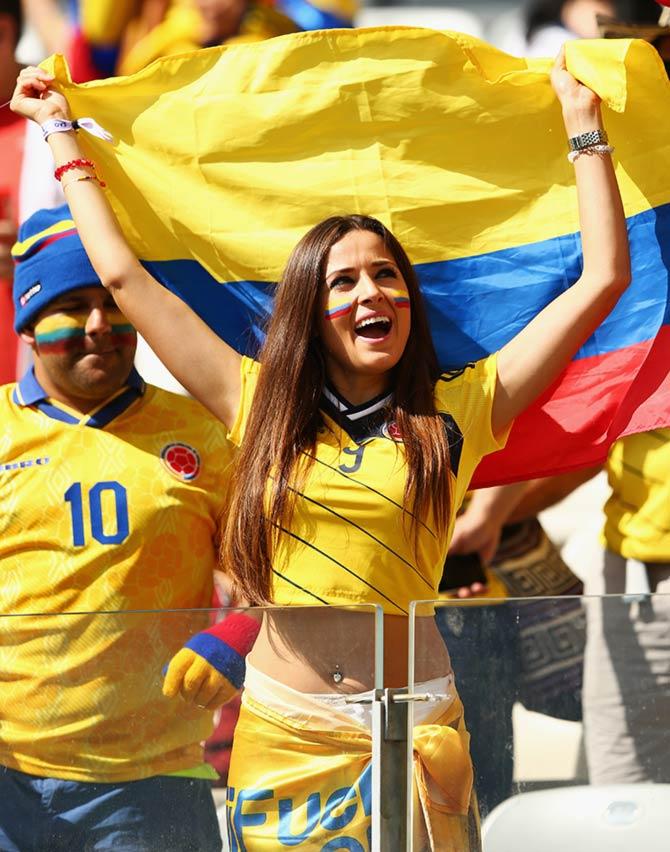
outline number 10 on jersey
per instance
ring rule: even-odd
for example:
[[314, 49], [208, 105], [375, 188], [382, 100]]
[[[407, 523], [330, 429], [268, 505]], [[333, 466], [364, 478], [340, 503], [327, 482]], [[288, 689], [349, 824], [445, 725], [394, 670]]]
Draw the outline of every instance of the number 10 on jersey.
[[[87, 493], [90, 521], [90, 535], [101, 544], [108, 545], [121, 544], [129, 535], [129, 519], [126, 489], [116, 481], [97, 482]], [[72, 484], [64, 494], [65, 501], [70, 504], [73, 543], [76, 548], [86, 545], [87, 533], [85, 528], [84, 503], [86, 495], [81, 483], [77, 482]], [[108, 515], [115, 514], [114, 518], [103, 518], [103, 497], [105, 493], [111, 494], [114, 508], [113, 513], [108, 511]], [[109, 511], [110, 501], [108, 497], [105, 502]]]

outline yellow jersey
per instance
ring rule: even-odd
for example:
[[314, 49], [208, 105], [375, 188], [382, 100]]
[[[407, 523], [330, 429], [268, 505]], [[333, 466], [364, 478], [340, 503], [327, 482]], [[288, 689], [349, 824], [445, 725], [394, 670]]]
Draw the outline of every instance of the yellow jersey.
[[[491, 431], [491, 412], [496, 383], [496, 355], [490, 356], [459, 371], [439, 377], [435, 387], [435, 402], [451, 441], [452, 513], [447, 534], [437, 535], [431, 515], [418, 523], [419, 534], [416, 550], [403, 513], [406, 472], [402, 440], [394, 423], [382, 420], [389, 398], [380, 398], [358, 406], [350, 406], [331, 389], [326, 390], [320, 407], [323, 421], [307, 475], [299, 491], [289, 530], [285, 529], [273, 556], [274, 602], [278, 606], [328, 604], [332, 605], [379, 604], [387, 614], [407, 615], [410, 601], [435, 599], [455, 516], [477, 464], [484, 455], [503, 447], [506, 435], [497, 439]], [[235, 445], [241, 442], [251, 408], [261, 364], [244, 357], [241, 369], [242, 392], [239, 414], [229, 436]]]
[[615, 443], [611, 448], [606, 466], [612, 493], [605, 506], [604, 538], [608, 547], [623, 556], [649, 562], [670, 562], [670, 429], [664, 428], [623, 438]]
[[0, 764], [32, 774], [85, 781], [113, 782], [193, 769], [203, 763], [202, 741], [211, 731], [211, 714], [161, 695], [162, 669], [193, 632], [209, 625], [206, 612], [146, 612], [209, 607], [217, 558], [216, 537], [233, 450], [220, 423], [194, 401], [146, 385], [134, 371], [125, 387], [86, 416], [48, 399], [31, 371], [19, 384], [0, 387], [0, 695]]

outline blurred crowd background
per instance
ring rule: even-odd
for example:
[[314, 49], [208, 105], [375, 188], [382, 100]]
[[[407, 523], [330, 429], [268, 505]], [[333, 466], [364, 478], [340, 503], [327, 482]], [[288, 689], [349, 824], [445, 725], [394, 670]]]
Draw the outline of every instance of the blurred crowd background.
[[504, 51], [521, 56], [548, 56], [567, 37], [591, 38], [604, 34], [606, 20], [654, 26], [659, 20], [660, 9], [655, 0], [472, 0], [460, 4], [434, 0], [250, 0], [22, 0], [25, 25], [17, 55], [18, 61], [32, 65], [50, 53], [59, 52], [67, 55], [75, 80], [133, 73], [160, 56], [223, 43], [254, 41], [295, 31], [350, 26], [415, 25], [441, 29], [453, 29], [482, 38]]

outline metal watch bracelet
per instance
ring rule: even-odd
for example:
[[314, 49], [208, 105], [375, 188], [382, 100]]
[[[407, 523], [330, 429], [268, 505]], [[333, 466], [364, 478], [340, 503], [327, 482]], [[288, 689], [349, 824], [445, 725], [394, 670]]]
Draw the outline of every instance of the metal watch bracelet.
[[608, 145], [608, 134], [603, 130], [597, 129], [598, 130], [589, 131], [576, 136], [569, 139], [569, 146], [571, 151], [581, 151], [599, 145]]

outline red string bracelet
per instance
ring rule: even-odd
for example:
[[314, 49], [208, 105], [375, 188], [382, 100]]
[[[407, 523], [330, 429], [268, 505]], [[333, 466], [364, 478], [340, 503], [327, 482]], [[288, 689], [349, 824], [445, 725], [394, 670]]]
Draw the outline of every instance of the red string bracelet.
[[[65, 163], [55, 169], [54, 176], [56, 180], [61, 181], [63, 174], [70, 170], [77, 168], [90, 168], [95, 173], [96, 168], [94, 162], [86, 158], [76, 158]], [[101, 187], [105, 187], [107, 185], [96, 176], [97, 179]]]

